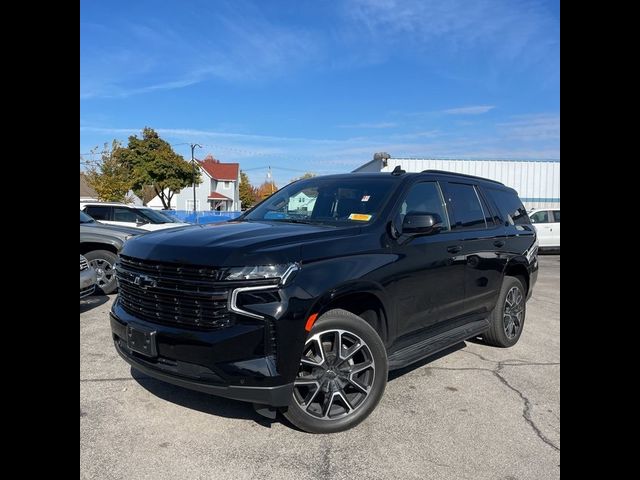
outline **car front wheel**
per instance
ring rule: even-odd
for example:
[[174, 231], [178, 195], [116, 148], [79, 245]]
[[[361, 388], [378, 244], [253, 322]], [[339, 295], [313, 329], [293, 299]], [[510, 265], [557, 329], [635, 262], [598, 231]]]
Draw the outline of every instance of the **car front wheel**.
[[116, 254], [106, 250], [95, 250], [83, 254], [91, 266], [96, 270], [97, 281], [96, 286], [105, 294], [112, 294], [117, 288], [117, 284], [115, 266], [117, 259]]
[[310, 433], [330, 433], [346, 430], [355, 426], [365, 419], [375, 408], [383, 395], [387, 380], [388, 369], [386, 351], [383, 343], [376, 331], [363, 319], [345, 310], [335, 309], [325, 313], [317, 320], [306, 341], [297, 376], [294, 382], [293, 394], [289, 407], [284, 414], [286, 418], [299, 428]]

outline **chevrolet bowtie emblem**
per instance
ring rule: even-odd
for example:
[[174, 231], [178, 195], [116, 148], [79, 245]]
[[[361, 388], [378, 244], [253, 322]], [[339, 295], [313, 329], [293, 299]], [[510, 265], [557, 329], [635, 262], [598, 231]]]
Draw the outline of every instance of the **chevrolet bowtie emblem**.
[[146, 289], [150, 287], [155, 287], [157, 286], [157, 282], [153, 279], [145, 275], [138, 275], [134, 278], [133, 282], [134, 284], [139, 286], [143, 289]]

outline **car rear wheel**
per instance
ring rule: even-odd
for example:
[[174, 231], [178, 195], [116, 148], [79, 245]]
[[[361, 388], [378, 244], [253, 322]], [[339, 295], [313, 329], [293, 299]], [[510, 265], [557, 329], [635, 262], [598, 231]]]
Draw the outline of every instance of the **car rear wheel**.
[[484, 339], [487, 344], [500, 347], [510, 347], [516, 344], [521, 336], [524, 324], [526, 312], [526, 295], [524, 286], [518, 277], [505, 276], [500, 294], [495, 308], [491, 316], [491, 324], [489, 329], [484, 335]]
[[96, 270], [97, 282], [95, 286], [105, 294], [112, 294], [117, 288], [117, 284], [115, 266], [117, 259], [116, 254], [106, 250], [94, 250], [84, 254], [90, 265], [92, 267]]
[[386, 351], [383, 343], [376, 331], [363, 319], [345, 310], [336, 309], [327, 312], [320, 317], [311, 331], [305, 345], [294, 387], [291, 403], [284, 414], [286, 418], [299, 428], [310, 433], [330, 433], [346, 430], [355, 426], [365, 419], [375, 408], [383, 395], [387, 380], [388, 369]]

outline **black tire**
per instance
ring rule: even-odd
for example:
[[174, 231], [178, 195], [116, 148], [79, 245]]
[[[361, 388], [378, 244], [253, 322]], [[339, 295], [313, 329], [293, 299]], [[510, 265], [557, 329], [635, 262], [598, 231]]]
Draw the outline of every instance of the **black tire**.
[[115, 266], [117, 260], [117, 256], [115, 253], [105, 250], [94, 250], [84, 254], [84, 256], [92, 267], [96, 269], [97, 277], [96, 293], [111, 294], [117, 289], [117, 283], [114, 266]]
[[[363, 319], [345, 310], [335, 309], [325, 313], [317, 320], [308, 336], [302, 358], [308, 363], [300, 362], [300, 370], [296, 382], [309, 383], [305, 379], [306, 373], [318, 387], [301, 385], [295, 387], [290, 404], [284, 414], [287, 419], [298, 428], [310, 433], [331, 433], [347, 430], [359, 424], [375, 409], [385, 390], [388, 374], [388, 364], [385, 346], [376, 331]], [[325, 347], [331, 351], [323, 350], [320, 359], [326, 366], [321, 367], [319, 363], [315, 367], [309, 364], [310, 360], [316, 361], [316, 357], [310, 357], [312, 351]], [[334, 355], [334, 346], [339, 345], [340, 356]], [[312, 396], [314, 401], [304, 402]], [[366, 367], [369, 361], [373, 365]], [[324, 410], [328, 410], [325, 417]]]
[[[526, 315], [526, 295], [524, 287], [520, 279], [516, 277], [509, 276], [505, 276], [501, 290], [495, 307], [490, 318], [490, 327], [483, 337], [485, 342], [490, 345], [505, 348], [510, 347], [516, 344], [521, 336]], [[514, 303], [512, 295], [515, 291], [520, 301], [517, 306], [510, 307], [508, 303]], [[521, 311], [521, 316], [516, 313]]]

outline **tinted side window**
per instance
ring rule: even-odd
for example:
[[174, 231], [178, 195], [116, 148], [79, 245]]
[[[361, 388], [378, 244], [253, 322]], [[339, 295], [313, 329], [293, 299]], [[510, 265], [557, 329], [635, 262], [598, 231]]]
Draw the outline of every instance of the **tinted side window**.
[[407, 195], [400, 208], [400, 223], [401, 225], [405, 215], [409, 213], [436, 214], [441, 218], [443, 225], [442, 231], [450, 230], [449, 221], [441, 192], [436, 182], [420, 182], [411, 187]]
[[547, 211], [540, 211], [533, 213], [530, 217], [531, 223], [535, 224], [540, 223], [550, 223], [551, 221], [549, 218], [549, 212]]
[[452, 207], [453, 215], [452, 229], [456, 230], [471, 229], [485, 229], [487, 226], [485, 220], [485, 216], [477, 193], [473, 185], [456, 183], [448, 183], [446, 187], [447, 204]]
[[137, 215], [133, 210], [125, 208], [114, 207], [113, 212], [113, 221], [130, 222], [136, 222]]
[[557, 223], [560, 223], [560, 210], [553, 210], [554, 221]]
[[482, 191], [476, 186], [476, 190], [478, 194], [485, 217], [485, 220], [488, 228], [492, 228], [496, 225], [500, 225], [501, 223], [499, 217], [495, 211], [489, 205]]
[[85, 212], [96, 220], [110, 220], [109, 213], [110, 207], [106, 206], [88, 206], [85, 208]]
[[500, 211], [503, 217], [503, 219], [511, 225], [518, 225], [529, 224], [531, 223], [524, 207], [518, 196], [514, 192], [510, 191], [487, 188], [486, 190], [493, 199]]

